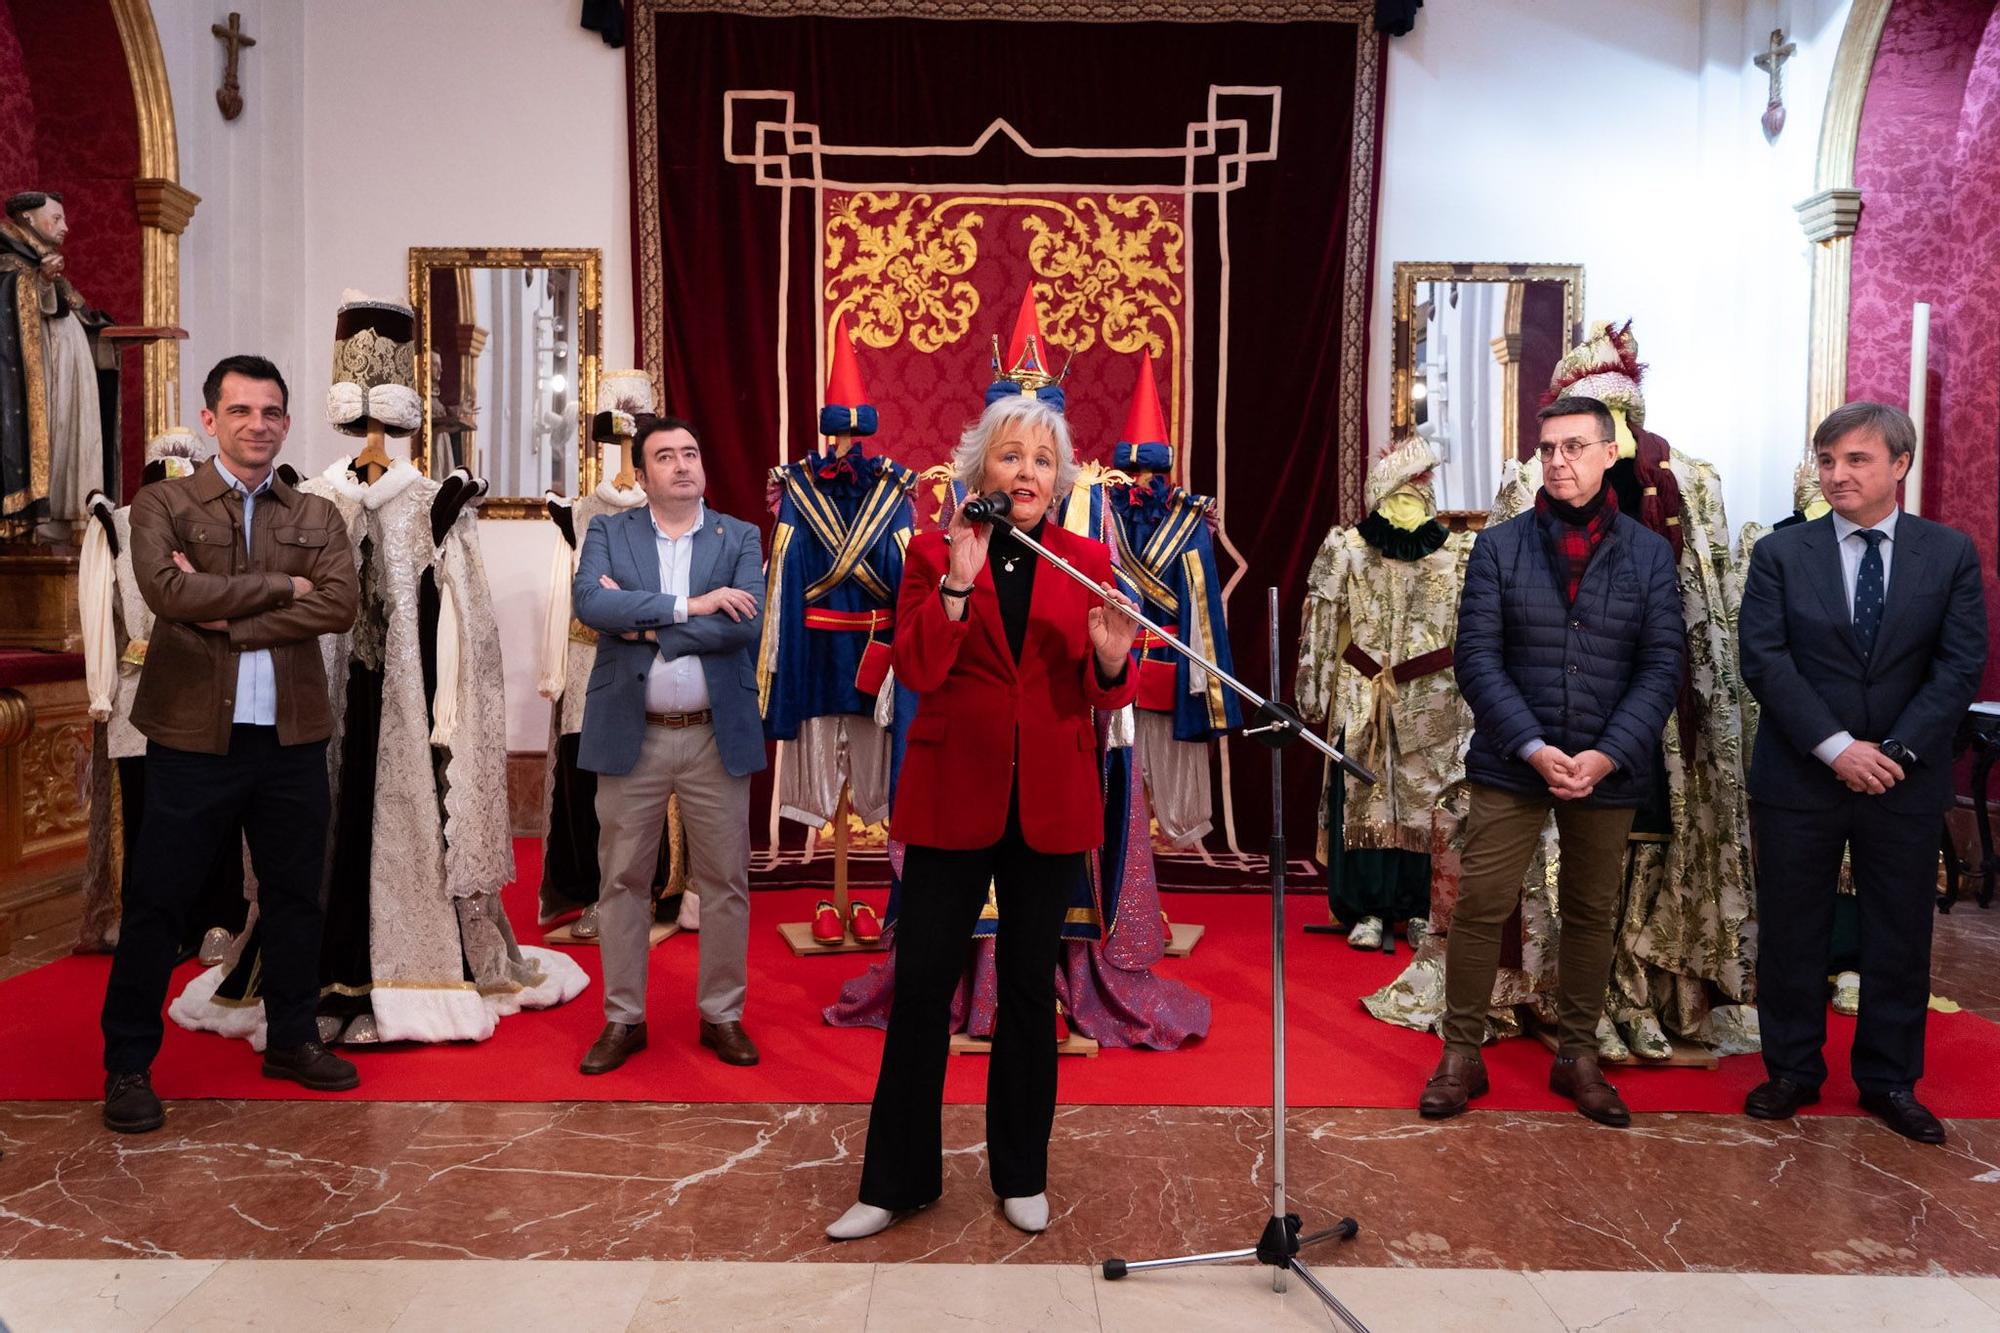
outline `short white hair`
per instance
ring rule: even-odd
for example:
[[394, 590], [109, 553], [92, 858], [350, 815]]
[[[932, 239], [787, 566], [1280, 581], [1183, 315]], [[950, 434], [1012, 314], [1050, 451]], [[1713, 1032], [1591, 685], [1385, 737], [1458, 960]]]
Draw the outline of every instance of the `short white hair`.
[[969, 495], [977, 494], [984, 475], [987, 455], [994, 443], [1018, 429], [1042, 428], [1048, 431], [1057, 452], [1057, 480], [1051, 498], [1052, 506], [1070, 491], [1080, 470], [1075, 457], [1069, 426], [1063, 413], [1032, 394], [1011, 394], [993, 401], [962, 434], [952, 456], [953, 474]]

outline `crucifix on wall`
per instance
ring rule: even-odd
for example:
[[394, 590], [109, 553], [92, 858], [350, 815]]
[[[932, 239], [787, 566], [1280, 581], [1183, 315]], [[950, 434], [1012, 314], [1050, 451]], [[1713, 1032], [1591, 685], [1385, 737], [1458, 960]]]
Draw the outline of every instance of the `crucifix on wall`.
[[1761, 123], [1768, 142], [1775, 142], [1785, 123], [1786, 113], [1782, 101], [1782, 65], [1796, 53], [1796, 44], [1786, 41], [1783, 29], [1773, 29], [1766, 50], [1753, 58], [1753, 63], [1769, 75], [1769, 84], [1767, 106], [1761, 118]]
[[241, 50], [256, 45], [255, 39], [242, 32], [239, 12], [230, 12], [227, 25], [213, 24], [211, 30], [213, 35], [224, 43], [226, 50], [226, 64], [222, 86], [217, 90], [216, 99], [225, 121], [233, 121], [242, 112], [243, 104], [238, 77], [238, 63]]

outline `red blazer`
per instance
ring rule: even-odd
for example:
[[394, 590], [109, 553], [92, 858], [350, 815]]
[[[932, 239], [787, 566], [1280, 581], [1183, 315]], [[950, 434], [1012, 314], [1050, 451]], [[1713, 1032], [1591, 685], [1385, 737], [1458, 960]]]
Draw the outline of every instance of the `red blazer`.
[[[1107, 690], [1097, 684], [1086, 613], [1098, 600], [1056, 568], [1036, 571], [1020, 662], [1010, 654], [990, 570], [981, 568], [965, 619], [954, 622], [946, 615], [938, 584], [949, 563], [942, 533], [928, 531], [911, 540], [905, 557], [893, 649], [893, 667], [900, 682], [920, 695], [919, 711], [909, 731], [891, 822], [891, 837], [912, 844], [960, 850], [991, 846], [1003, 837], [1019, 754], [1021, 831], [1030, 848], [1049, 854], [1097, 849], [1103, 841], [1103, 807], [1092, 709], [1117, 709], [1136, 698], [1137, 672], [1128, 668], [1121, 683]], [[1111, 580], [1108, 548], [1049, 523], [1041, 541], [1097, 582]], [[991, 540], [1018, 545], [1002, 531]]]

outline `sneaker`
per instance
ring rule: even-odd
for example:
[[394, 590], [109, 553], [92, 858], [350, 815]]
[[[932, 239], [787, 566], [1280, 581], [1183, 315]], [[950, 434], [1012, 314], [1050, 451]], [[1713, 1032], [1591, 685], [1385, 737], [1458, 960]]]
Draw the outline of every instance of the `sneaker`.
[[124, 1074], [107, 1074], [102, 1116], [104, 1125], [114, 1132], [133, 1134], [156, 1131], [164, 1124], [165, 1114], [163, 1106], [151, 1087], [149, 1071]]

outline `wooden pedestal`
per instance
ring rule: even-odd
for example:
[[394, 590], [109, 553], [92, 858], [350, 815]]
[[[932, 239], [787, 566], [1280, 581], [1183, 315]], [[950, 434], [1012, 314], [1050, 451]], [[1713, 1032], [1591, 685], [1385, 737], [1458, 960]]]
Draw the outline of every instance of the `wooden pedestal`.
[[30, 648], [58, 652], [80, 652], [82, 640], [77, 591], [78, 556], [49, 550], [16, 548], [0, 550], [0, 648]]
[[[90, 762], [93, 725], [88, 715], [80, 659], [59, 658], [32, 666], [63, 669], [30, 671], [16, 677], [18, 683], [0, 686], [0, 942], [0, 952], [12, 947], [12, 942], [73, 918], [79, 910], [89, 831]], [[72, 661], [75, 676], [65, 678]], [[31, 679], [53, 673], [54, 679]]]

